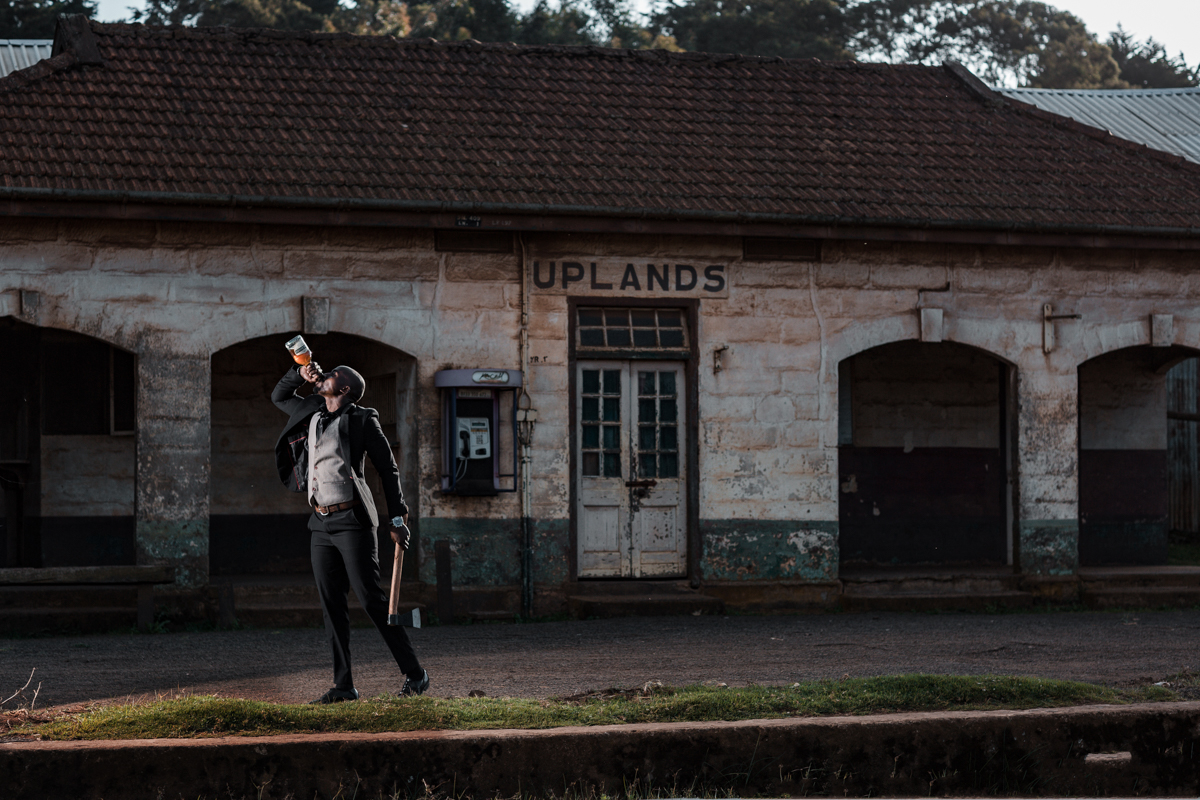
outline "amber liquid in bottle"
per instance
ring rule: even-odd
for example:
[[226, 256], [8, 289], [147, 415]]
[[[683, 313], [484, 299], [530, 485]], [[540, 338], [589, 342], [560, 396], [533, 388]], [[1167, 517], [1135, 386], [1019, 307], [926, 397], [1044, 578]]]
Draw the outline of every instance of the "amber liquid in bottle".
[[313, 354], [302, 336], [296, 336], [285, 344], [296, 363], [301, 366], [312, 364], [313, 368], [319, 373], [321, 372], [320, 367], [313, 360]]

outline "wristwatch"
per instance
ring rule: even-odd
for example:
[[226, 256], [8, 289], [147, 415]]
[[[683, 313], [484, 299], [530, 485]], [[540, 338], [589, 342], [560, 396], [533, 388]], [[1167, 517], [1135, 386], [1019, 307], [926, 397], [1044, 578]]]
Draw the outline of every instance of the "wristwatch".
[[400, 528], [405, 527], [403, 517], [401, 516], [395, 516], [391, 518], [391, 526], [394, 528]]

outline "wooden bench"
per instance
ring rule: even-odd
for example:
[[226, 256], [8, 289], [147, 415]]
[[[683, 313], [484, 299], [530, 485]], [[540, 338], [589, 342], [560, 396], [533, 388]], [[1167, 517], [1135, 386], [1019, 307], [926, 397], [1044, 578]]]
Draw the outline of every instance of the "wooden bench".
[[174, 567], [166, 566], [80, 566], [74, 567], [30, 568], [0, 568], [0, 587], [35, 586], [91, 587], [110, 586], [137, 586], [137, 624], [139, 629], [146, 630], [153, 624], [155, 612], [153, 590], [154, 585], [173, 583], [174, 579]]

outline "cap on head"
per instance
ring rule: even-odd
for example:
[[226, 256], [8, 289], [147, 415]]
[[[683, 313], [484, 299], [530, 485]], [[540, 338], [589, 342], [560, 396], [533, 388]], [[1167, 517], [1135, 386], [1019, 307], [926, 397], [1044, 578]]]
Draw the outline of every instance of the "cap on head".
[[361, 374], [352, 368], [343, 365], [335, 368], [333, 371], [339, 373], [342, 377], [349, 389], [348, 395], [352, 402], [358, 403], [365, 394], [365, 380]]

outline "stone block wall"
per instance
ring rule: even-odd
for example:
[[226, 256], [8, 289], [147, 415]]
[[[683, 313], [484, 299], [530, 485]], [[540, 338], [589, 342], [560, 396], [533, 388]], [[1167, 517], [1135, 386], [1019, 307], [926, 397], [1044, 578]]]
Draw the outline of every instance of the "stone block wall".
[[[91, 336], [138, 354], [139, 409], [136, 436], [136, 556], [139, 562], [177, 564], [182, 586], [204, 585], [208, 578], [211, 519], [239, 508], [290, 514], [288, 501], [256, 491], [270, 477], [252, 454], [278, 432], [272, 413], [225, 393], [232, 372], [214, 371], [214, 355], [244, 343], [304, 330], [303, 297], [329, 299], [327, 330], [368, 340], [405, 355], [408, 366], [396, 370], [400, 456], [420, 518], [420, 578], [433, 581], [432, 542], [448, 539], [465, 582], [507, 585], [518, 572], [519, 547], [507, 543], [521, 514], [518, 496], [452, 497], [441, 493], [440, 407], [432, 376], [441, 368], [525, 368], [531, 404], [538, 412], [532, 463], [536, 582], [559, 587], [570, 575], [570, 311], [572, 299], [619, 304], [627, 299], [694, 302], [698, 477], [694, 509], [699, 579], [832, 581], [839, 565], [839, 364], [877, 346], [922, 339], [920, 309], [939, 309], [941, 341], [973, 348], [1011, 369], [1009, 441], [985, 426], [993, 384], [979, 384], [980, 399], [944, 394], [954, 368], [909, 389], [931, 404], [905, 410], [925, 433], [912, 446], [957, 447], [975, 432], [979, 446], [1004, 450], [1016, 480], [1012, 505], [1014, 552], [1024, 572], [1060, 574], [1075, 570], [1078, 550], [1080, 365], [1100, 355], [1152, 343], [1151, 315], [1171, 316], [1171, 345], [1200, 347], [1196, 255], [1164, 252], [825, 241], [819, 262], [744, 261], [739, 237], [523, 233], [511, 253], [439, 252], [431, 230], [59, 220], [0, 220], [0, 314]], [[534, 263], [580, 263], [580, 281], [530, 289], [529, 364], [519, 365], [522, 271]], [[657, 289], [643, 270], [636, 288], [620, 286], [621, 267], [671, 264], [670, 287]], [[268, 371], [257, 390], [267, 393], [286, 361], [265, 351], [239, 369]], [[594, 281], [584, 274], [593, 261], [619, 277]], [[696, 269], [698, 284], [681, 290], [679, 265]], [[1151, 400], [1135, 391], [1127, 401], [1141, 409]], [[1045, 305], [1068, 319], [1045, 322]], [[898, 428], [901, 412], [894, 409], [887, 430]], [[892, 441], [879, 425], [871, 437]]]

